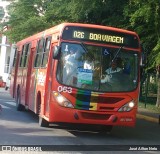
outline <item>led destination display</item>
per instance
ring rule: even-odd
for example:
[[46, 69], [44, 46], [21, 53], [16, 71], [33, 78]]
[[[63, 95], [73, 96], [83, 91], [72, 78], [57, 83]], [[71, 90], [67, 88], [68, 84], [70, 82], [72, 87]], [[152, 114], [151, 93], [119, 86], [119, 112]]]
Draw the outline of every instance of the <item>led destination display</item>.
[[75, 40], [90, 42], [93, 42], [105, 44], [119, 45], [134, 48], [138, 48], [138, 39], [136, 35], [131, 35], [127, 33], [125, 33], [113, 31], [101, 29], [92, 28], [80, 27], [69, 26], [65, 28], [62, 35], [62, 39]]

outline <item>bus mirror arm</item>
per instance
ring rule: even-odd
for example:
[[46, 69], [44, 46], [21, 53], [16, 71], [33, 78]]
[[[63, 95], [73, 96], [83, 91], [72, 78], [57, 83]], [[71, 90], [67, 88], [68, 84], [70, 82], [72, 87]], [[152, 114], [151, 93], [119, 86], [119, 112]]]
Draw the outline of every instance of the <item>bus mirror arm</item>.
[[142, 81], [145, 75], [145, 69], [144, 65], [140, 65], [140, 80]]
[[53, 59], [59, 59], [60, 54], [61, 50], [61, 47], [59, 46], [54, 46], [53, 49]]
[[145, 68], [147, 58], [145, 57], [147, 57], [147, 53], [146, 53], [144, 48], [142, 44], [141, 47], [141, 55], [140, 64], [140, 68], [143, 69]]

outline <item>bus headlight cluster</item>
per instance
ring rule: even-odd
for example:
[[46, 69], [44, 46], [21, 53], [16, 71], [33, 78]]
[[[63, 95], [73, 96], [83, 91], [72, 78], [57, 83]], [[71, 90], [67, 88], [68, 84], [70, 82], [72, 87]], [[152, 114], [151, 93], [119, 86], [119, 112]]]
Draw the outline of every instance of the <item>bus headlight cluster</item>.
[[132, 101], [128, 103], [121, 107], [118, 111], [121, 112], [127, 112], [131, 110], [131, 108], [132, 110], [135, 105], [134, 101]]
[[69, 101], [63, 96], [59, 93], [54, 91], [53, 94], [54, 97], [60, 106], [71, 108], [74, 108], [70, 101]]

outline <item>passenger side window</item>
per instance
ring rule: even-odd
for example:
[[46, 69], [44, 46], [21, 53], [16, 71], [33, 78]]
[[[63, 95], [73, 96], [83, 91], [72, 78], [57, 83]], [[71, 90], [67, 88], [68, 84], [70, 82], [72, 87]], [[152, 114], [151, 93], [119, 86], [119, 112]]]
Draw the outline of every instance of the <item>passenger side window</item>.
[[16, 48], [14, 55], [13, 65], [11, 66], [15, 67], [16, 62], [17, 58], [17, 53], [18, 53]]
[[42, 40], [39, 40], [37, 48], [37, 51], [34, 65], [36, 67], [40, 67], [42, 59], [43, 52], [44, 48], [44, 39], [40, 39]]
[[23, 45], [23, 47], [20, 61], [20, 67], [26, 67], [27, 63], [27, 60], [29, 55], [28, 55], [30, 47], [30, 44], [25, 44], [27, 45]]
[[46, 67], [47, 62], [48, 64], [48, 59], [49, 53], [51, 42], [51, 37], [47, 37], [49, 38], [46, 38], [44, 51], [42, 55], [42, 63], [41, 67]]
[[30, 44], [27, 44], [25, 47], [24, 56], [24, 60], [23, 67], [26, 67], [27, 66], [28, 56], [29, 56]]
[[24, 44], [22, 50], [20, 61], [20, 62], [19, 66], [22, 67], [23, 66], [23, 62], [24, 58], [23, 59], [24, 55]]

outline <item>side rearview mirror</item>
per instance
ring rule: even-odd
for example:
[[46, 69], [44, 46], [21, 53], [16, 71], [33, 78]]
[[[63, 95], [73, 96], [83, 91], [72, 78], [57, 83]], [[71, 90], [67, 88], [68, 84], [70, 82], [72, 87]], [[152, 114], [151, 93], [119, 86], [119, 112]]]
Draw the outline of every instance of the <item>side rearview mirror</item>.
[[142, 45], [141, 46], [141, 52], [140, 65], [141, 68], [144, 68], [146, 63], [146, 58], [147, 56], [144, 49]]
[[11, 75], [9, 75], [8, 78], [8, 80], [11, 80]]
[[61, 50], [61, 47], [59, 46], [54, 46], [53, 51], [53, 59], [59, 59], [60, 54]]

